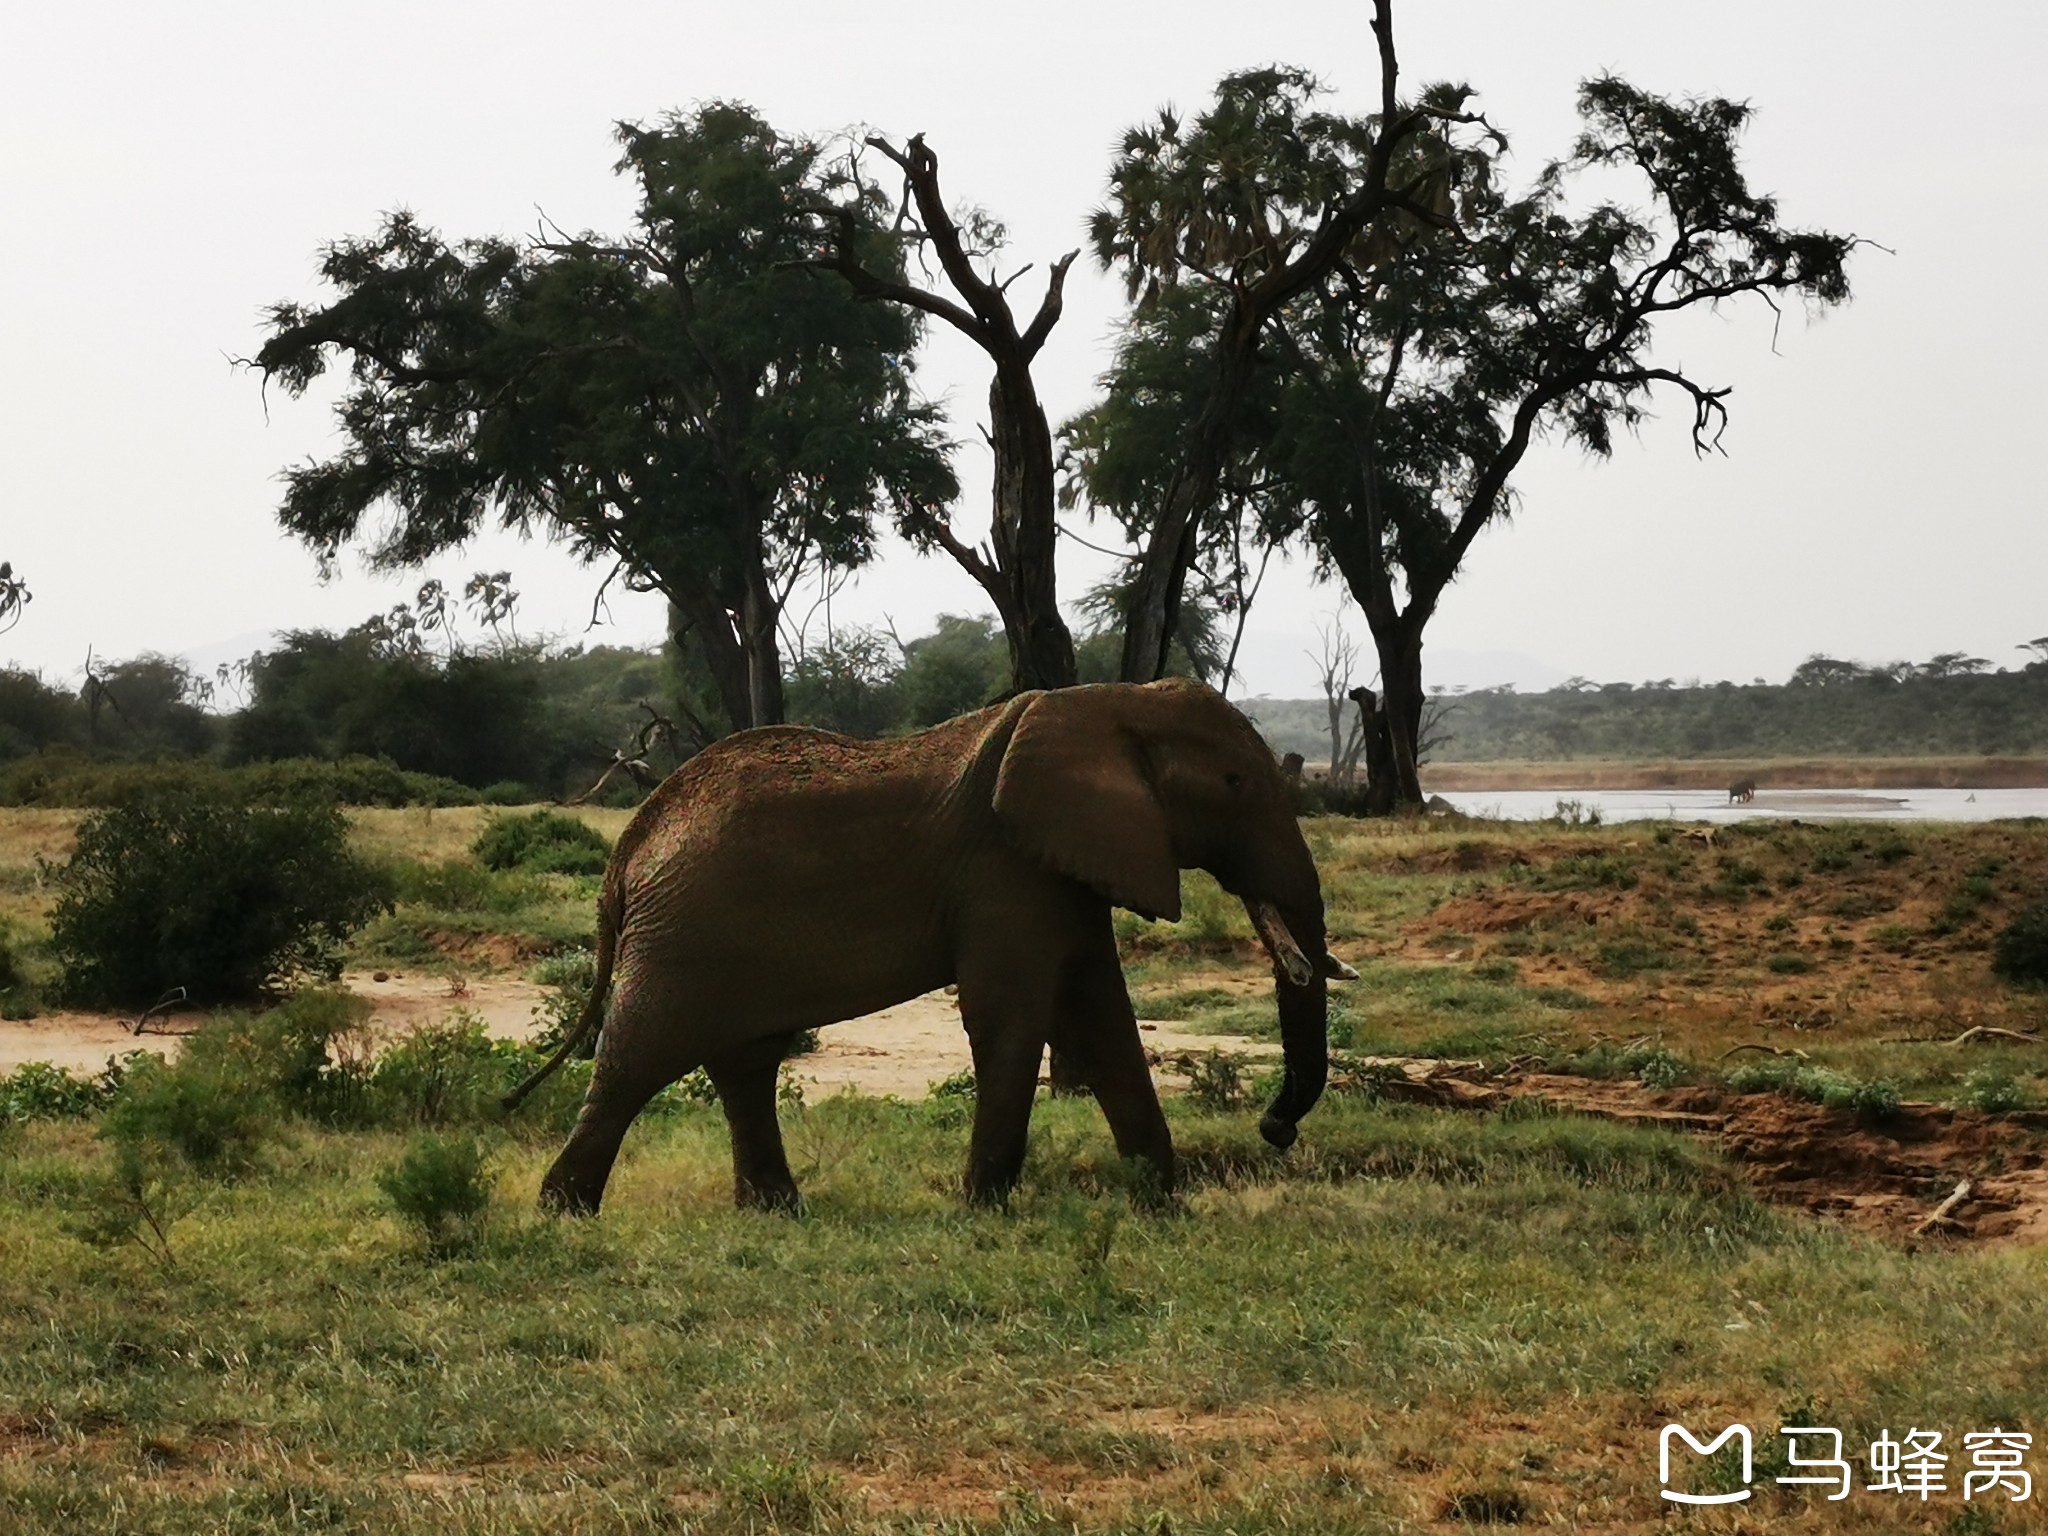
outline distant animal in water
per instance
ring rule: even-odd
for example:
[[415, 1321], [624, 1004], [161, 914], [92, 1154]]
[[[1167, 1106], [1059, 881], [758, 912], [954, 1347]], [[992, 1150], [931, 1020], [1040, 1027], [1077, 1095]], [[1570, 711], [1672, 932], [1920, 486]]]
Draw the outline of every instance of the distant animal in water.
[[1757, 785], [1755, 778], [1744, 778], [1730, 785], [1728, 795], [1730, 804], [1752, 802], [1755, 796]]

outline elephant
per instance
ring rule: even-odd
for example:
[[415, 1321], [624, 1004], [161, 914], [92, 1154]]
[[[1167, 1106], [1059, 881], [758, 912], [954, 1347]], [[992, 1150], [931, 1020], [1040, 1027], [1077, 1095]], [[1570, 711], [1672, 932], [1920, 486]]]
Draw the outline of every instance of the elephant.
[[970, 1202], [1003, 1204], [1020, 1176], [1041, 1061], [1049, 1044], [1076, 1064], [1104, 1113], [1120, 1155], [1147, 1163], [1157, 1196], [1171, 1196], [1175, 1157], [1119, 963], [1111, 906], [1161, 920], [1180, 916], [1179, 870], [1202, 867], [1244, 903], [1273, 964], [1283, 1049], [1283, 1083], [1260, 1123], [1266, 1141], [1284, 1150], [1326, 1083], [1326, 982], [1357, 975], [1329, 951], [1320, 881], [1278, 764], [1249, 721], [1212, 688], [1182, 680], [1031, 691], [908, 737], [870, 742], [791, 725], [746, 730], [711, 745], [662, 782], [619, 837], [600, 888], [593, 995], [560, 1052], [505, 1102], [509, 1109], [593, 1031], [599, 1031], [592, 1079], [571, 1135], [542, 1182], [543, 1207], [570, 1214], [595, 1212], [629, 1123], [660, 1089], [701, 1065], [717, 1089], [729, 1126], [737, 1205], [792, 1212], [800, 1205], [776, 1118], [777, 1072], [795, 1033], [854, 1018], [954, 984], [978, 1086], [963, 1190]]
[[1729, 804], [1753, 802], [1758, 783], [1754, 777], [1746, 777], [1731, 784], [1728, 790]]

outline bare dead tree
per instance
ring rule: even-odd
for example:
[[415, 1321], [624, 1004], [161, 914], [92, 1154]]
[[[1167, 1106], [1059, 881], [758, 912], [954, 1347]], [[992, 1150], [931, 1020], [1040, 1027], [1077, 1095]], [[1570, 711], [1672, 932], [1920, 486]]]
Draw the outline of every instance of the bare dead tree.
[[[1320, 654], [1306, 653], [1318, 668], [1319, 682], [1325, 698], [1330, 745], [1328, 780], [1334, 788], [1350, 788], [1355, 781], [1357, 763], [1366, 739], [1365, 716], [1370, 713], [1371, 691], [1352, 687], [1351, 679], [1359, 654], [1357, 645], [1334, 616], [1328, 622], [1318, 626]], [[1358, 706], [1347, 728], [1346, 703]]]
[[957, 299], [872, 268], [861, 258], [856, 203], [823, 210], [831, 252], [813, 264], [841, 275], [860, 296], [893, 303], [943, 321], [975, 343], [996, 366], [990, 387], [988, 441], [994, 458], [993, 519], [987, 546], [971, 548], [936, 514], [909, 532], [942, 548], [980, 585], [998, 610], [1010, 649], [1013, 684], [1018, 689], [1063, 687], [1078, 679], [1072, 636], [1058, 607], [1055, 574], [1057, 536], [1055, 463], [1050, 428], [1031, 373], [1032, 364], [1061, 315], [1066, 274], [1079, 252], [1070, 252], [1052, 263], [1037, 310], [1021, 329], [1006, 292], [1030, 267], [1002, 279], [975, 266], [992, 255], [1001, 238], [998, 226], [978, 213], [963, 226], [949, 213], [941, 192], [937, 154], [917, 134], [900, 149], [881, 136], [869, 136], [864, 143], [900, 168], [904, 187], [896, 231], [921, 252], [935, 257]]
[[[652, 747], [659, 742], [666, 747], [672, 769], [686, 757], [680, 746], [680, 735], [674, 722], [643, 700], [638, 705], [650, 717], [641, 726], [629, 746], [612, 749], [612, 759], [595, 783], [585, 792], [561, 803], [572, 806], [584, 804], [602, 791], [621, 773], [630, 777], [643, 794], [652, 792], [666, 775], [654, 770], [649, 762]], [[684, 710], [692, 723], [699, 749], [714, 739], [702, 722]]]

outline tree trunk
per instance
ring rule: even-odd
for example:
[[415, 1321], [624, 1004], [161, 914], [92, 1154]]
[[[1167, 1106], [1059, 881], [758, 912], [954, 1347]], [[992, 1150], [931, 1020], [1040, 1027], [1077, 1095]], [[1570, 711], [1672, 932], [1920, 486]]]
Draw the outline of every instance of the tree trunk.
[[[1423, 807], [1416, 756], [1425, 699], [1421, 663], [1422, 643], [1421, 626], [1404, 619], [1386, 634], [1375, 631], [1374, 638], [1379, 659], [1383, 698], [1381, 719], [1386, 738], [1387, 778], [1385, 810], [1393, 813]], [[1375, 786], [1375, 802], [1383, 793]]]
[[670, 600], [674, 621], [671, 640], [682, 650], [694, 649], [704, 663], [717, 692], [726, 730], [744, 729], [751, 723], [752, 711], [749, 663], [724, 602], [702, 581], [668, 581], [662, 585]]
[[763, 567], [750, 551], [745, 583], [737, 615], [740, 645], [747, 659], [748, 727], [759, 727], [784, 723], [784, 705], [778, 631], [779, 609]]
[[1058, 608], [1056, 580], [1056, 490], [1052, 441], [1045, 413], [1033, 387], [1027, 359], [1001, 358], [990, 391], [991, 440], [995, 464], [992, 542], [1008, 602], [999, 602], [1010, 654], [1013, 689], [1019, 690], [1070, 687], [1079, 679], [1072, 636]]

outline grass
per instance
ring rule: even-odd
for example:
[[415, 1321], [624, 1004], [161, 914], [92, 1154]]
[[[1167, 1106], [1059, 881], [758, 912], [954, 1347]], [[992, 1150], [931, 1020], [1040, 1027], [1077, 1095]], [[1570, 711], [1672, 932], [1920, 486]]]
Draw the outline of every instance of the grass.
[[[98, 1248], [75, 1236], [117, 1169], [91, 1118], [0, 1126], [0, 1499], [14, 1531], [561, 1530], [1444, 1530], [1489, 1523], [1643, 1531], [1665, 1528], [1653, 1488], [1661, 1423], [1834, 1423], [1858, 1449], [1882, 1429], [2043, 1426], [2043, 1250], [1905, 1253], [1757, 1203], [1704, 1142], [1517, 1105], [1491, 1116], [1330, 1097], [1284, 1158], [1258, 1140], [1255, 1110], [1169, 1105], [1191, 1189], [1177, 1214], [1141, 1214], [1092, 1104], [1041, 1103], [1025, 1183], [1009, 1214], [966, 1211], [957, 1198], [972, 1100], [785, 1103], [784, 1124], [808, 1213], [797, 1222], [734, 1213], [723, 1118], [684, 1092], [637, 1124], [599, 1220], [543, 1221], [533, 1197], [574, 1099], [572, 1082], [531, 1122], [470, 1124], [492, 1196], [455, 1241], [423, 1241], [383, 1191], [421, 1132], [394, 1113], [351, 1132], [287, 1120], [233, 1177], [189, 1177], [161, 1259], [136, 1241]], [[1881, 1116], [1891, 1094], [2009, 1116], [2048, 1104], [2042, 1049], [1993, 1036], [1951, 1046], [1967, 1024], [2048, 1028], [2048, 995], [1991, 976], [1996, 937], [2048, 889], [2048, 842], [2033, 827], [1739, 827], [1704, 845], [1671, 828], [1376, 824], [1311, 820], [1336, 948], [1363, 976], [1333, 990], [1332, 1041], [1352, 1053], [1519, 1060], [1658, 1086], [1744, 1082]], [[401, 874], [400, 911], [358, 940], [354, 957], [511, 965], [589, 936], [591, 879], [481, 870], [469, 852], [486, 810], [356, 812], [355, 838]], [[1236, 901], [1191, 874], [1177, 925], [1116, 919], [1140, 1016], [1271, 1038], [1267, 964]], [[1764, 1487], [1747, 1513], [1756, 1529], [2018, 1531], [1951, 1498], [1922, 1507]], [[0, 814], [0, 908], [32, 968], [43, 928], [34, 856], [60, 857], [73, 812]], [[411, 1042], [420, 1105], [447, 1099], [425, 1038]], [[624, 812], [578, 813], [614, 837]], [[1722, 1055], [1758, 1043], [1800, 1056]]]
[[1055, 1520], [1111, 1529], [1170, 1506], [1176, 1528], [1429, 1529], [1443, 1502], [1506, 1485], [1536, 1518], [1643, 1518], [1658, 1425], [1670, 1411], [1760, 1421], [1809, 1398], [1856, 1439], [1896, 1421], [1964, 1427], [2041, 1420], [2048, 1388], [2025, 1364], [2048, 1348], [2038, 1264], [2012, 1253], [1925, 1262], [1761, 1209], [1697, 1142], [1535, 1112], [1482, 1118], [1331, 1103], [1288, 1159], [1262, 1149], [1246, 1115], [1175, 1114], [1195, 1185], [1180, 1215], [1141, 1216], [1115, 1195], [1108, 1139], [1087, 1105], [1041, 1104], [1026, 1183], [1010, 1214], [964, 1211], [954, 1194], [965, 1133], [910, 1105], [838, 1098], [788, 1115], [794, 1161], [809, 1162], [806, 1218], [795, 1222], [731, 1212], [723, 1128], [715, 1110], [687, 1108], [635, 1132], [603, 1218], [574, 1224], [528, 1213], [546, 1153], [506, 1143], [497, 1156], [501, 1217], [461, 1251], [436, 1256], [404, 1232], [375, 1185], [407, 1145], [399, 1136], [299, 1131], [256, 1175], [217, 1189], [180, 1225], [175, 1267], [79, 1244], [57, 1220], [74, 1170], [102, 1154], [79, 1126], [32, 1126], [0, 1172], [0, 1399], [9, 1405], [0, 1491], [15, 1530], [266, 1531], [317, 1525], [423, 1530], [917, 1528], [929, 1517], [1017, 1529]]

